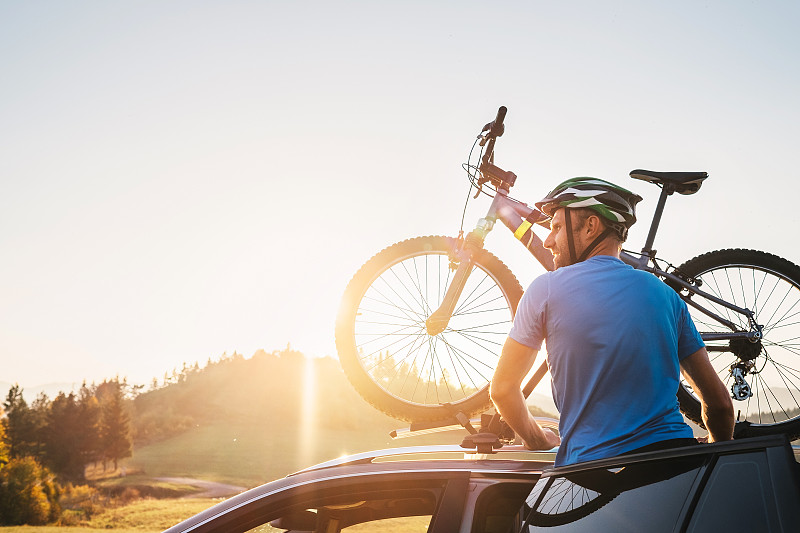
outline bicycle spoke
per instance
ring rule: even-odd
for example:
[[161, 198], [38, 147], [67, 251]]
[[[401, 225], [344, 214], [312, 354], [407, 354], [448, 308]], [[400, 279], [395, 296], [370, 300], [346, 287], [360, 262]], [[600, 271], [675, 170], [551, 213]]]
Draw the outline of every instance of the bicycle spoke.
[[[445, 340], [442, 342], [447, 342], [449, 346], [457, 352], [463, 355], [462, 356], [461, 360], [465, 361], [469, 361], [471, 360], [484, 366], [488, 369], [492, 371], [494, 370], [494, 366], [487, 363], [481, 359], [470, 354], [463, 349], [456, 346], [456, 345]], [[488, 352], [496, 358], [497, 356], [496, 352], [488, 349], [481, 345], [476, 341], [472, 340], [472, 342], [482, 348]], [[471, 365], [469, 366], [482, 375], [482, 373], [473, 366]]]
[[[465, 396], [467, 393], [462, 380], [459, 373], [457, 363], [459, 358], [454, 358], [454, 355], [449, 346], [446, 342], [443, 342], [446, 351], [450, 360], [451, 366], [455, 373], [457, 382], [458, 382], [462, 392]], [[464, 373], [469, 377], [469, 372]]]
[[[800, 321], [795, 322], [787, 323], [786, 323], [773, 326], [764, 329], [764, 332], [767, 333], [776, 329], [779, 329], [785, 327], [800, 325]], [[787, 319], [797, 315], [800, 314], [800, 310], [799, 312], [795, 313], [789, 317], [787, 317]]]
[[[794, 387], [795, 392], [797, 390], [797, 386], [789, 379], [788, 380], [786, 374], [778, 369], [779, 376], [780, 376], [784, 384], [796, 407], [800, 407], [800, 402], [799, 404], [797, 398], [791, 387]], [[787, 416], [788, 419], [788, 413]]]
[[[473, 375], [476, 374], [483, 377], [482, 373], [472, 365], [471, 365], [467, 359], [459, 355], [460, 350], [443, 340], [443, 342], [448, 350], [456, 355], [456, 360], [471, 383], [473, 388], [477, 390], [481, 388], [474, 380]], [[473, 372], [469, 372], [471, 368]]]
[[[466, 296], [462, 296], [461, 300], [463, 300], [454, 310], [453, 314], [455, 315], [459, 313], [465, 306], [471, 305], [471, 302], [476, 300], [480, 297], [487, 292], [492, 290], [494, 288], [490, 286], [482, 293], [477, 296], [474, 296], [475, 292], [479, 289], [487, 279], [491, 279], [487, 276], [484, 276], [472, 290]], [[476, 271], [476, 267], [473, 267], [472, 271], [470, 273], [470, 277]]]
[[[372, 359], [375, 355], [385, 350], [388, 354], [388, 348], [408, 338], [410, 335], [405, 335], [391, 343], [380, 348], [367, 355], [360, 357], [361, 361]], [[410, 345], [411, 345], [419, 339], [424, 337], [424, 335], [418, 334], [416, 336], [412, 336], [410, 340], [404, 345], [394, 351], [395, 354], [399, 354], [403, 350]], [[375, 368], [374, 364], [373, 367], [368, 368], [364, 368], [369, 371]], [[360, 348], [363, 347], [363, 344], [358, 347]]]
[[[410, 256], [398, 255], [371, 279], [365, 279], [366, 286], [352, 320], [352, 333], [347, 334], [354, 342], [356, 363], [379, 388], [400, 401], [422, 406], [432, 406], [447, 403], [457, 406], [485, 390], [498, 359], [503, 338], [512, 326], [513, 310], [506, 287], [495, 277], [498, 267], [487, 270], [480, 255], [476, 257], [444, 331], [432, 336], [428, 334], [426, 320], [441, 304], [453, 280], [450, 258], [441, 243], [425, 238], [419, 242], [419, 252], [411, 251]], [[522, 294], [517, 284], [515, 298]], [[341, 328], [336, 334], [340, 343]]]
[[358, 316], [362, 316], [370, 314], [374, 314], [396, 319], [410, 322], [411, 325], [419, 325], [423, 322], [416, 320], [411, 321], [407, 317], [403, 316], [396, 315], [389, 313], [366, 307], [359, 308], [359, 314], [357, 317], [358, 321]]
[[[403, 317], [416, 323], [423, 320], [423, 316], [408, 308], [404, 308], [392, 303], [379, 291], [373, 287], [371, 291], [376, 293], [384, 299], [374, 298], [368, 294], [364, 296], [363, 300], [367, 300], [371, 302], [392, 308], [404, 313], [405, 316]], [[369, 310], [363, 307], [359, 307], [359, 314]]]
[[459, 331], [453, 332], [456, 333], [463, 337], [464, 339], [468, 340], [496, 356], [496, 353], [482, 345], [478, 341], [478, 340], [501, 347], [502, 347], [502, 343], [501, 343], [487, 339], [484, 339], [480, 337], [470, 335]]
[[[473, 365], [471, 359], [474, 359], [458, 348], [448, 344], [449, 349], [456, 355], [459, 365], [474, 389], [477, 390], [486, 385], [489, 381], [490, 372], [482, 371]], [[476, 377], [480, 379], [481, 383], [476, 383], [475, 380]], [[492, 366], [486, 369], [492, 371]]]
[[[786, 319], [788, 314], [797, 306], [799, 300], [798, 300], [778, 319], [773, 323], [779, 323]], [[781, 304], [785, 301], [785, 297], [789, 295], [789, 293], [787, 293], [787, 294], [781, 302]], [[768, 323], [768, 324], [772, 324], [773, 322], [771, 319]], [[792, 315], [790, 315], [790, 317], [795, 315], [799, 313], [795, 313]]]
[[[463, 311], [459, 313], [459, 316], [474, 314], [488, 313], [501, 312], [507, 312], [509, 308], [505, 307], [495, 308], [477, 311]], [[502, 300], [504, 297], [500, 296], [494, 300]], [[508, 321], [511, 322], [511, 320]]]
[[[368, 333], [356, 333], [355, 337], [369, 336], [375, 338], [368, 340], [366, 340], [357, 344], [359, 348], [362, 348], [368, 344], [381, 340], [382, 338], [386, 338], [390, 341], [392, 337], [402, 337], [387, 345], [384, 345], [381, 349], [388, 348], [410, 335], [414, 335], [413, 331], [410, 332], [406, 330], [412, 329], [419, 331], [416, 326], [405, 326], [401, 328], [393, 331], [378, 334]], [[421, 335], [418, 331], [417, 335]], [[376, 352], [372, 352], [371, 356]]]
[[[370, 290], [378, 294], [382, 298], [384, 299], [384, 303], [408, 315], [410, 319], [417, 321], [424, 320], [424, 314], [414, 310], [405, 300], [398, 295], [398, 297], [405, 307], [403, 307], [390, 303], [393, 301], [380, 291], [377, 286], [373, 285]], [[393, 287], [387, 281], [380, 277], [379, 280], [386, 284], [391, 291], [396, 293]]]
[[[776, 279], [769, 294], [766, 299], [766, 303], [770, 301], [781, 280], [780, 279]], [[767, 324], [772, 323], [774, 316], [784, 299], [785, 299], [786, 295], [784, 297], [778, 305], [774, 307], [772, 314], [764, 323]]]
[[[427, 314], [424, 301], [421, 299], [419, 303], [414, 299], [422, 293], [416, 294], [414, 293], [404, 284], [395, 271], [393, 267], [390, 271], [395, 277], [400, 285], [400, 286], [404, 288], [406, 293], [415, 301], [415, 304], [419, 304], [422, 303], [420, 316], [424, 316]], [[406, 305], [410, 307], [403, 297], [394, 289], [394, 285], [389, 284], [387, 280], [381, 278], [389, 287], [400, 300]], [[417, 290], [419, 293], [419, 287], [415, 287]], [[401, 264], [403, 267], [405, 270], [405, 265]]]
[[490, 323], [477, 325], [472, 327], [465, 328], [453, 329], [450, 331], [458, 332], [471, 331], [475, 332], [479, 328], [489, 327], [494, 325], [505, 324], [510, 324], [512, 321], [506, 320]]
[[464, 310], [463, 308], [456, 313], [454, 313], [454, 316], [459, 315], [473, 314], [477, 312], [488, 312], [487, 310], [479, 311], [474, 311], [474, 310], [486, 305], [492, 304], [493, 302], [505, 300], [502, 294], [499, 295], [479, 304], [477, 304]]

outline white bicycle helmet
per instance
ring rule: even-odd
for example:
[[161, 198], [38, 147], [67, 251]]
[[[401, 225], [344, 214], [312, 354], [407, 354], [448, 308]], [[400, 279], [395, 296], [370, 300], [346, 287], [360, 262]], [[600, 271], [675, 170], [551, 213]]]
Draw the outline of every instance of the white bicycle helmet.
[[568, 240], [573, 263], [575, 262], [574, 244], [572, 236], [571, 219], [569, 215], [569, 209], [583, 208], [592, 210], [602, 217], [606, 221], [607, 228], [582, 254], [579, 261], [583, 261], [593, 249], [612, 231], [616, 233], [620, 240], [624, 242], [627, 236], [628, 228], [636, 222], [635, 209], [636, 204], [641, 201], [642, 197], [628, 190], [601, 179], [588, 177], [579, 177], [565, 180], [555, 188], [543, 199], [534, 205], [551, 219], [559, 208], [565, 208], [565, 222], [568, 233]]

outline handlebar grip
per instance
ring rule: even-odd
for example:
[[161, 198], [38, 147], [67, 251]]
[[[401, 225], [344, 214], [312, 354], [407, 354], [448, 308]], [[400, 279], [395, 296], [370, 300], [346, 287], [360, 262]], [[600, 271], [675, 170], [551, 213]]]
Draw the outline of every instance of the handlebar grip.
[[484, 132], [489, 132], [487, 137], [495, 138], [503, 135], [504, 131], [504, 125], [503, 123], [507, 112], [507, 108], [505, 106], [501, 106], [498, 110], [495, 120], [485, 125], [482, 130]]
[[503, 135], [504, 131], [504, 126], [503, 122], [505, 118], [507, 112], [507, 108], [505, 106], [501, 106], [498, 110], [497, 115], [493, 123], [490, 134], [494, 137], [498, 137]]
[[506, 106], [501, 106], [498, 110], [496, 117], [494, 121], [494, 128], [502, 128], [505, 116], [506, 116], [507, 110]]

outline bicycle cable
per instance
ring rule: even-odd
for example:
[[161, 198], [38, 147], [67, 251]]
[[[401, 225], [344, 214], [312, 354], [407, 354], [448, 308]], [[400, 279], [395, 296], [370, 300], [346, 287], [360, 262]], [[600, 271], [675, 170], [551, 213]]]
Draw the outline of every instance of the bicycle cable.
[[[467, 162], [462, 163], [462, 167], [467, 174], [470, 185], [462, 214], [461, 224], [459, 231], [459, 239], [463, 235], [466, 212], [472, 192], [473, 187], [477, 188], [478, 192], [473, 198], [477, 198], [479, 194], [483, 194], [493, 199], [495, 195], [484, 190], [482, 186], [487, 185], [489, 189], [496, 193], [496, 189], [492, 188], [492, 185], [490, 181], [481, 182], [481, 178], [477, 175], [480, 173], [480, 166], [471, 163], [475, 147], [483, 137], [478, 134], [470, 150]], [[481, 144], [481, 149], [478, 155], [478, 161], [482, 160], [484, 153], [484, 146]], [[508, 199], [523, 204], [525, 203], [520, 201], [508, 195], [507, 196]]]
[[[462, 167], [467, 173], [470, 186], [468, 190], [464, 208], [462, 213], [462, 217], [459, 232], [459, 240], [463, 235], [463, 231], [466, 213], [470, 198], [472, 189], [475, 185], [474, 182], [475, 178], [474, 174], [470, 172], [470, 169], [477, 169], [477, 167], [472, 166], [470, 163], [474, 149], [478, 142], [481, 136], [478, 136], [471, 147], [468, 157], [468, 161], [462, 164]], [[479, 154], [479, 158], [483, 155], [483, 148], [481, 148], [481, 153]]]

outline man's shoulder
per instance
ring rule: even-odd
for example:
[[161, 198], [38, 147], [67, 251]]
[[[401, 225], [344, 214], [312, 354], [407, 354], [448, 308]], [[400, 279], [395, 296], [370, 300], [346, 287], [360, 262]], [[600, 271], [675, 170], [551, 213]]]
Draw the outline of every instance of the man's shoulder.
[[657, 293], [671, 299], [678, 299], [678, 294], [652, 273], [637, 269], [612, 256], [594, 256], [585, 261], [543, 274], [534, 282], [547, 286], [550, 291], [573, 290], [578, 287], [591, 287], [599, 284], [608, 289], [614, 286], [619, 286], [640, 291], [644, 293]]

